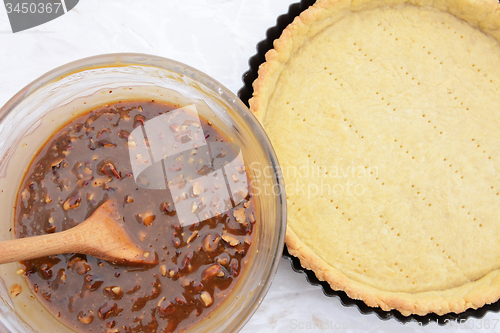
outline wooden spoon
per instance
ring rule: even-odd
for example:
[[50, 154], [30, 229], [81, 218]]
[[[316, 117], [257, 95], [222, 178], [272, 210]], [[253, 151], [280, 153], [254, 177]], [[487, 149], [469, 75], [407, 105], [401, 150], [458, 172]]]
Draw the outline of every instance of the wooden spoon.
[[120, 216], [117, 211], [117, 203], [110, 199], [97, 208], [88, 219], [74, 227], [65, 231], [51, 234], [24, 238], [0, 242], [0, 264], [36, 258], [51, 255], [66, 253], [76, 253], [85, 254], [116, 263], [125, 264], [154, 264], [158, 262], [156, 254], [144, 249], [131, 239], [125, 230]]

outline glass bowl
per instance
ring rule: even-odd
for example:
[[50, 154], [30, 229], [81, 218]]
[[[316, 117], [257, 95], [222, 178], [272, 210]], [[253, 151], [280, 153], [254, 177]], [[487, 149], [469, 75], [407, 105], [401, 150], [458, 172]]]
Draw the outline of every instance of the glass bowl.
[[[241, 149], [256, 201], [258, 219], [250, 260], [233, 290], [219, 306], [211, 310], [210, 314], [190, 328], [189, 332], [235, 332], [242, 328], [256, 310], [268, 290], [276, 272], [283, 249], [286, 224], [286, 203], [283, 182], [275, 154], [264, 131], [245, 105], [232, 93], [212, 78], [197, 70], [181, 63], [164, 58], [142, 54], [108, 54], [84, 59], [64, 65], [45, 74], [21, 90], [0, 109], [0, 205], [4, 218], [0, 223], [0, 241], [14, 238], [14, 208], [19, 185], [33, 157], [44, 142], [57, 130], [71, 119], [101, 105], [113, 102], [148, 98], [187, 105], [194, 103], [200, 115], [214, 124], [229, 140]], [[41, 332], [50, 327], [51, 332], [74, 332], [49, 313], [32, 293], [22, 275], [16, 274], [19, 263], [0, 265], [0, 325], [9, 332]], [[8, 289], [14, 284], [20, 284], [23, 291], [16, 297], [12, 297]]]

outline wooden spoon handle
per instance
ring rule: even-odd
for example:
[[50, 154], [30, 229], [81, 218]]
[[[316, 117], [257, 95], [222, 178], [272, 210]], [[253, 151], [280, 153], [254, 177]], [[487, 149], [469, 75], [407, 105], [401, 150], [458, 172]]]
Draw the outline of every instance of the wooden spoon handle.
[[57, 233], [18, 239], [0, 242], [0, 264], [36, 258], [63, 253], [72, 253], [81, 246], [81, 235], [78, 231], [78, 227], [76, 227], [65, 231]]
[[107, 200], [88, 218], [83, 222], [68, 230], [51, 234], [0, 242], [0, 264], [65, 253], [79, 253], [93, 256], [98, 258], [116, 263], [139, 264], [158, 264], [158, 258], [156, 254], [136, 243], [130, 236], [123, 227], [122, 218], [117, 212], [117, 203], [112, 200]]

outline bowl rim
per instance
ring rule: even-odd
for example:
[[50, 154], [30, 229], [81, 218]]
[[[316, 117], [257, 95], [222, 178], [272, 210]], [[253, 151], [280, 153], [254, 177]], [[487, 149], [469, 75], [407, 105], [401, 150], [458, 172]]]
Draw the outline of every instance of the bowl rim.
[[[159, 56], [141, 53], [108, 53], [82, 58], [59, 66], [43, 74], [25, 86], [7, 101], [0, 109], [0, 125], [4, 122], [6, 116], [17, 108], [21, 103], [46, 85], [63, 79], [71, 75], [90, 70], [104, 68], [135, 66], [146, 66], [169, 71], [186, 76], [215, 92], [237, 112], [247, 123], [257, 140], [261, 142], [267, 156], [274, 171], [274, 177], [278, 190], [275, 194], [278, 207], [275, 211], [277, 215], [277, 234], [278, 240], [274, 249], [269, 253], [274, 254], [266, 260], [267, 271], [262, 275], [263, 279], [256, 289], [252, 291], [249, 297], [253, 299], [252, 306], [245, 306], [238, 315], [234, 325], [228, 328], [236, 332], [246, 324], [256, 311], [269, 290], [277, 271], [284, 248], [287, 217], [287, 211], [285, 187], [283, 179], [275, 152], [267, 135], [259, 122], [239, 97], [215, 79], [195, 68], [175, 60]], [[182, 68], [184, 72], [180, 73], [175, 68]], [[1, 325], [4, 320], [0, 320]]]

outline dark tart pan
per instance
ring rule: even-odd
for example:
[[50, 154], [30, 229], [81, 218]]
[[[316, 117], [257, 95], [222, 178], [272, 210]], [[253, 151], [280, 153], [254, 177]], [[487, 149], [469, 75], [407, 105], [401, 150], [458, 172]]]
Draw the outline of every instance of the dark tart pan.
[[[318, 286], [322, 288], [324, 294], [329, 297], [337, 297], [344, 306], [352, 307], [353, 306], [357, 307], [360, 312], [365, 315], [374, 313], [382, 320], [386, 320], [393, 319], [403, 324], [413, 322], [419, 325], [427, 325], [431, 323], [436, 323], [440, 325], [454, 324], [461, 328], [468, 328], [466, 321], [471, 318], [483, 318], [487, 312], [500, 312], [500, 300], [492, 304], [486, 305], [478, 309], [471, 309], [459, 314], [452, 313], [440, 316], [432, 313], [424, 316], [414, 315], [404, 316], [396, 310], [384, 311], [379, 308], [375, 308], [369, 307], [362, 301], [349, 298], [345, 292], [333, 290], [327, 282], [321, 281], [316, 277], [313, 271], [306, 269], [302, 267], [298, 258], [290, 255], [285, 245], [283, 256], [289, 260], [294, 271], [304, 275], [308, 283], [314, 286]], [[315, 3], [315, 0], [303, 0], [300, 2], [291, 4], [288, 13], [282, 15], [277, 18], [277, 22], [275, 26], [268, 29], [266, 35], [267, 38], [256, 45], [257, 53], [249, 59], [249, 63], [250, 69], [242, 75], [244, 85], [238, 92], [239, 98], [249, 107], [248, 101], [252, 97], [253, 91], [252, 83], [258, 77], [258, 68], [265, 60], [265, 53], [272, 48], [274, 40], [279, 38], [282, 32], [293, 20], [297, 16], [310, 6]]]

